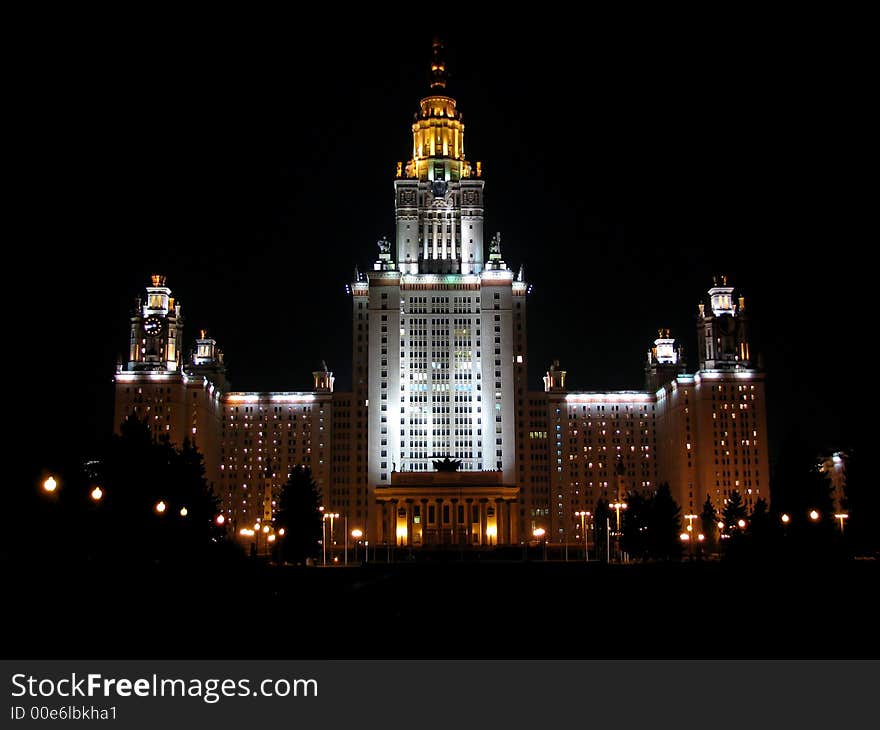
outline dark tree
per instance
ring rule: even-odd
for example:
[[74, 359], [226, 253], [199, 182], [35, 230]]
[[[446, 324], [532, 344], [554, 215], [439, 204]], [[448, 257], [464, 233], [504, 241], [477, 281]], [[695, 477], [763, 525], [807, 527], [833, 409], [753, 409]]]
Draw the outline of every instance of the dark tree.
[[596, 544], [596, 548], [597, 558], [606, 562], [610, 560], [608, 545], [610, 540], [610, 533], [614, 531], [614, 526], [611, 524], [612, 514], [607, 500], [599, 499], [596, 504], [594, 512], [594, 533]]
[[[820, 469], [820, 460], [816, 453], [799, 439], [790, 439], [784, 444], [778, 467], [774, 474], [772, 489], [774, 509], [791, 515], [791, 531], [793, 535], [803, 535], [812, 522], [812, 535], [821, 531], [816, 528], [823, 524], [826, 528], [834, 526], [834, 507], [831, 481]], [[814, 509], [819, 515], [819, 520], [810, 520], [808, 516]]]
[[740, 494], [737, 490], [733, 490], [727, 500], [722, 513], [722, 520], [724, 524], [723, 530], [726, 534], [731, 535], [741, 533], [744, 527], [740, 527], [739, 523], [741, 520], [745, 522], [748, 515], [747, 509]]
[[877, 526], [877, 521], [880, 516], [880, 492], [874, 480], [869, 480], [865, 474], [864, 452], [858, 448], [852, 448], [844, 457], [844, 465], [846, 482], [844, 507], [849, 516], [845, 525], [845, 529], [856, 552], [862, 554], [872, 554], [880, 550], [880, 530]]
[[650, 555], [658, 560], [677, 560], [681, 558], [682, 547], [680, 538], [681, 530], [681, 509], [672, 496], [668, 483], [663, 483], [659, 487], [650, 501], [650, 508], [648, 524], [648, 547]]
[[718, 546], [717, 538], [718, 530], [717, 526], [718, 518], [717, 512], [708, 495], [704, 504], [700, 515], [702, 530], [705, 537], [706, 545], [709, 550], [716, 550]]
[[752, 512], [747, 521], [747, 534], [751, 547], [755, 552], [757, 557], [767, 554], [772, 548], [772, 541], [774, 533], [774, 524], [769, 511], [767, 503], [762, 497], [756, 501]]
[[626, 496], [627, 509], [622, 515], [622, 548], [632, 559], [643, 560], [648, 556], [648, 524], [650, 517], [650, 501], [645, 499], [639, 492], [632, 491]]
[[318, 555], [322, 538], [322, 516], [319, 510], [321, 495], [308, 467], [296, 466], [281, 490], [277, 525], [285, 529], [286, 533], [281, 545], [282, 554], [287, 562], [300, 563]]
[[179, 451], [163, 439], [155, 439], [144, 421], [130, 416], [121, 426], [120, 435], [114, 436], [94, 474], [104, 492], [100, 502], [93, 505], [89, 519], [94, 547], [100, 553], [115, 552], [126, 559], [177, 560], [200, 557], [224, 541], [225, 531], [214, 523], [219, 510], [218, 502], [206, 480], [202, 454], [187, 440]]

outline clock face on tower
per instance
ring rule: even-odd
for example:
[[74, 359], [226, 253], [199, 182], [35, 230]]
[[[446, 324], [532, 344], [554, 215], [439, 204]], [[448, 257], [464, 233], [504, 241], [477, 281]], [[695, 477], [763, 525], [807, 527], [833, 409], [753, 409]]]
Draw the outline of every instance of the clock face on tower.
[[148, 336], [155, 336], [159, 334], [161, 326], [161, 323], [158, 317], [150, 316], [145, 320], [144, 327], [145, 334]]

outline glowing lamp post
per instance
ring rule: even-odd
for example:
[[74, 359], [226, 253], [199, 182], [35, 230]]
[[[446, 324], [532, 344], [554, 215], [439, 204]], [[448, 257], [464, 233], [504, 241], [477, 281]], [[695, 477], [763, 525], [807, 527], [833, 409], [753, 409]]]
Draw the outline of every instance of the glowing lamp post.
[[355, 542], [354, 547], [355, 551], [354, 558], [355, 563], [357, 563], [357, 555], [358, 545], [363, 535], [363, 533], [360, 529], [356, 528], [351, 531], [351, 535]]
[[848, 513], [837, 513], [833, 516], [839, 521], [841, 532], [841, 534], [844, 534], [844, 523], [847, 518], [848, 520]]
[[698, 518], [698, 515], [694, 514], [688, 514], [684, 516], [688, 523], [686, 527], [687, 541], [690, 545], [689, 557], [692, 560], [694, 556], [693, 553], [695, 540], [690, 539], [694, 533], [694, 529], [693, 524], [694, 520]]
[[45, 492], [49, 494], [53, 494], [56, 490], [58, 486], [58, 481], [51, 475], [46, 478], [42, 484], [42, 487]]
[[547, 557], [546, 546], [546, 530], [543, 528], [537, 528], [533, 530], [533, 535], [536, 539], [541, 541], [543, 549], [543, 558], [546, 562]]
[[[327, 550], [326, 521], [330, 519], [330, 540], [333, 541], [333, 527], [335, 518], [339, 517], [339, 513], [331, 513], [325, 512], [323, 507], [321, 507], [323, 526], [323, 538], [322, 542], [323, 554], [323, 564], [327, 566]], [[331, 546], [331, 559], [332, 557], [332, 544]]]
[[588, 562], [589, 560], [588, 545], [588, 534], [585, 529], [585, 517], [591, 516], [591, 512], [587, 511], [577, 511], [574, 515], [580, 517], [581, 523], [581, 527], [582, 533], [584, 537], [585, 557], [585, 561]]
[[621, 533], [620, 512], [627, 509], [627, 504], [623, 502], [610, 503], [609, 507], [615, 510], [616, 514], [616, 550], [619, 561], [621, 558], [620, 541]]
[[103, 490], [99, 486], [95, 486], [93, 490], [90, 492], [90, 496], [93, 501], [97, 503], [102, 499], [104, 495]]

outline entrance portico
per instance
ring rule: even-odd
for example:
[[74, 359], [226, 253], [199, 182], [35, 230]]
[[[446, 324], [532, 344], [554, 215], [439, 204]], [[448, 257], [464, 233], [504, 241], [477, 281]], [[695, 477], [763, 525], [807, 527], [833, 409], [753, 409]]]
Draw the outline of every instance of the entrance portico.
[[380, 541], [400, 546], [469, 545], [485, 546], [513, 544], [517, 541], [515, 511], [519, 491], [517, 487], [503, 484], [503, 473], [498, 471], [465, 472], [436, 472], [392, 472], [390, 486], [375, 488], [375, 495], [379, 510]]

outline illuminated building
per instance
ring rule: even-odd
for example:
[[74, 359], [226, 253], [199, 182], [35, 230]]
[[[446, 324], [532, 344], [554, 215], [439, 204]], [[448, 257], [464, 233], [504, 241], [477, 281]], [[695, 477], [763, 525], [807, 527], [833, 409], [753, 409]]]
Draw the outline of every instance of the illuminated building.
[[[750, 506], [760, 497], [769, 498], [764, 376], [751, 359], [745, 302], [722, 277], [699, 307], [697, 369], [687, 374], [682, 354], [668, 330], [660, 330], [648, 355], [644, 390], [578, 393], [565, 388], [566, 373], [555, 363], [546, 373], [543, 392], [527, 390], [526, 301], [530, 285], [503, 260], [500, 233], [485, 242], [482, 164], [467, 160], [461, 111], [448, 93], [441, 44], [434, 43], [429, 93], [419, 103], [412, 126], [412, 159], [398, 163], [394, 181], [396, 234], [393, 242], [382, 239], [370, 270], [356, 271], [348, 290], [352, 298], [352, 392], [334, 393], [332, 373], [325, 367], [314, 373], [315, 387], [309, 392], [231, 393], [217, 344], [203, 333], [191, 358], [183, 359], [180, 307], [158, 276], [132, 319], [129, 362], [117, 372], [117, 425], [128, 411], [146, 416], [176, 443], [191, 437], [205, 453], [209, 477], [222, 498], [231, 526], [272, 519], [279, 488], [295, 464], [310, 466], [328, 510], [340, 514], [370, 542], [408, 545], [517, 543], [543, 527], [550, 543], [581, 543], [581, 511], [594, 511], [598, 500], [621, 501], [632, 489], [649, 493], [667, 481], [684, 514], [697, 514], [708, 496], [719, 508], [735, 488]], [[435, 471], [435, 460], [447, 457], [460, 463], [459, 471]]]

